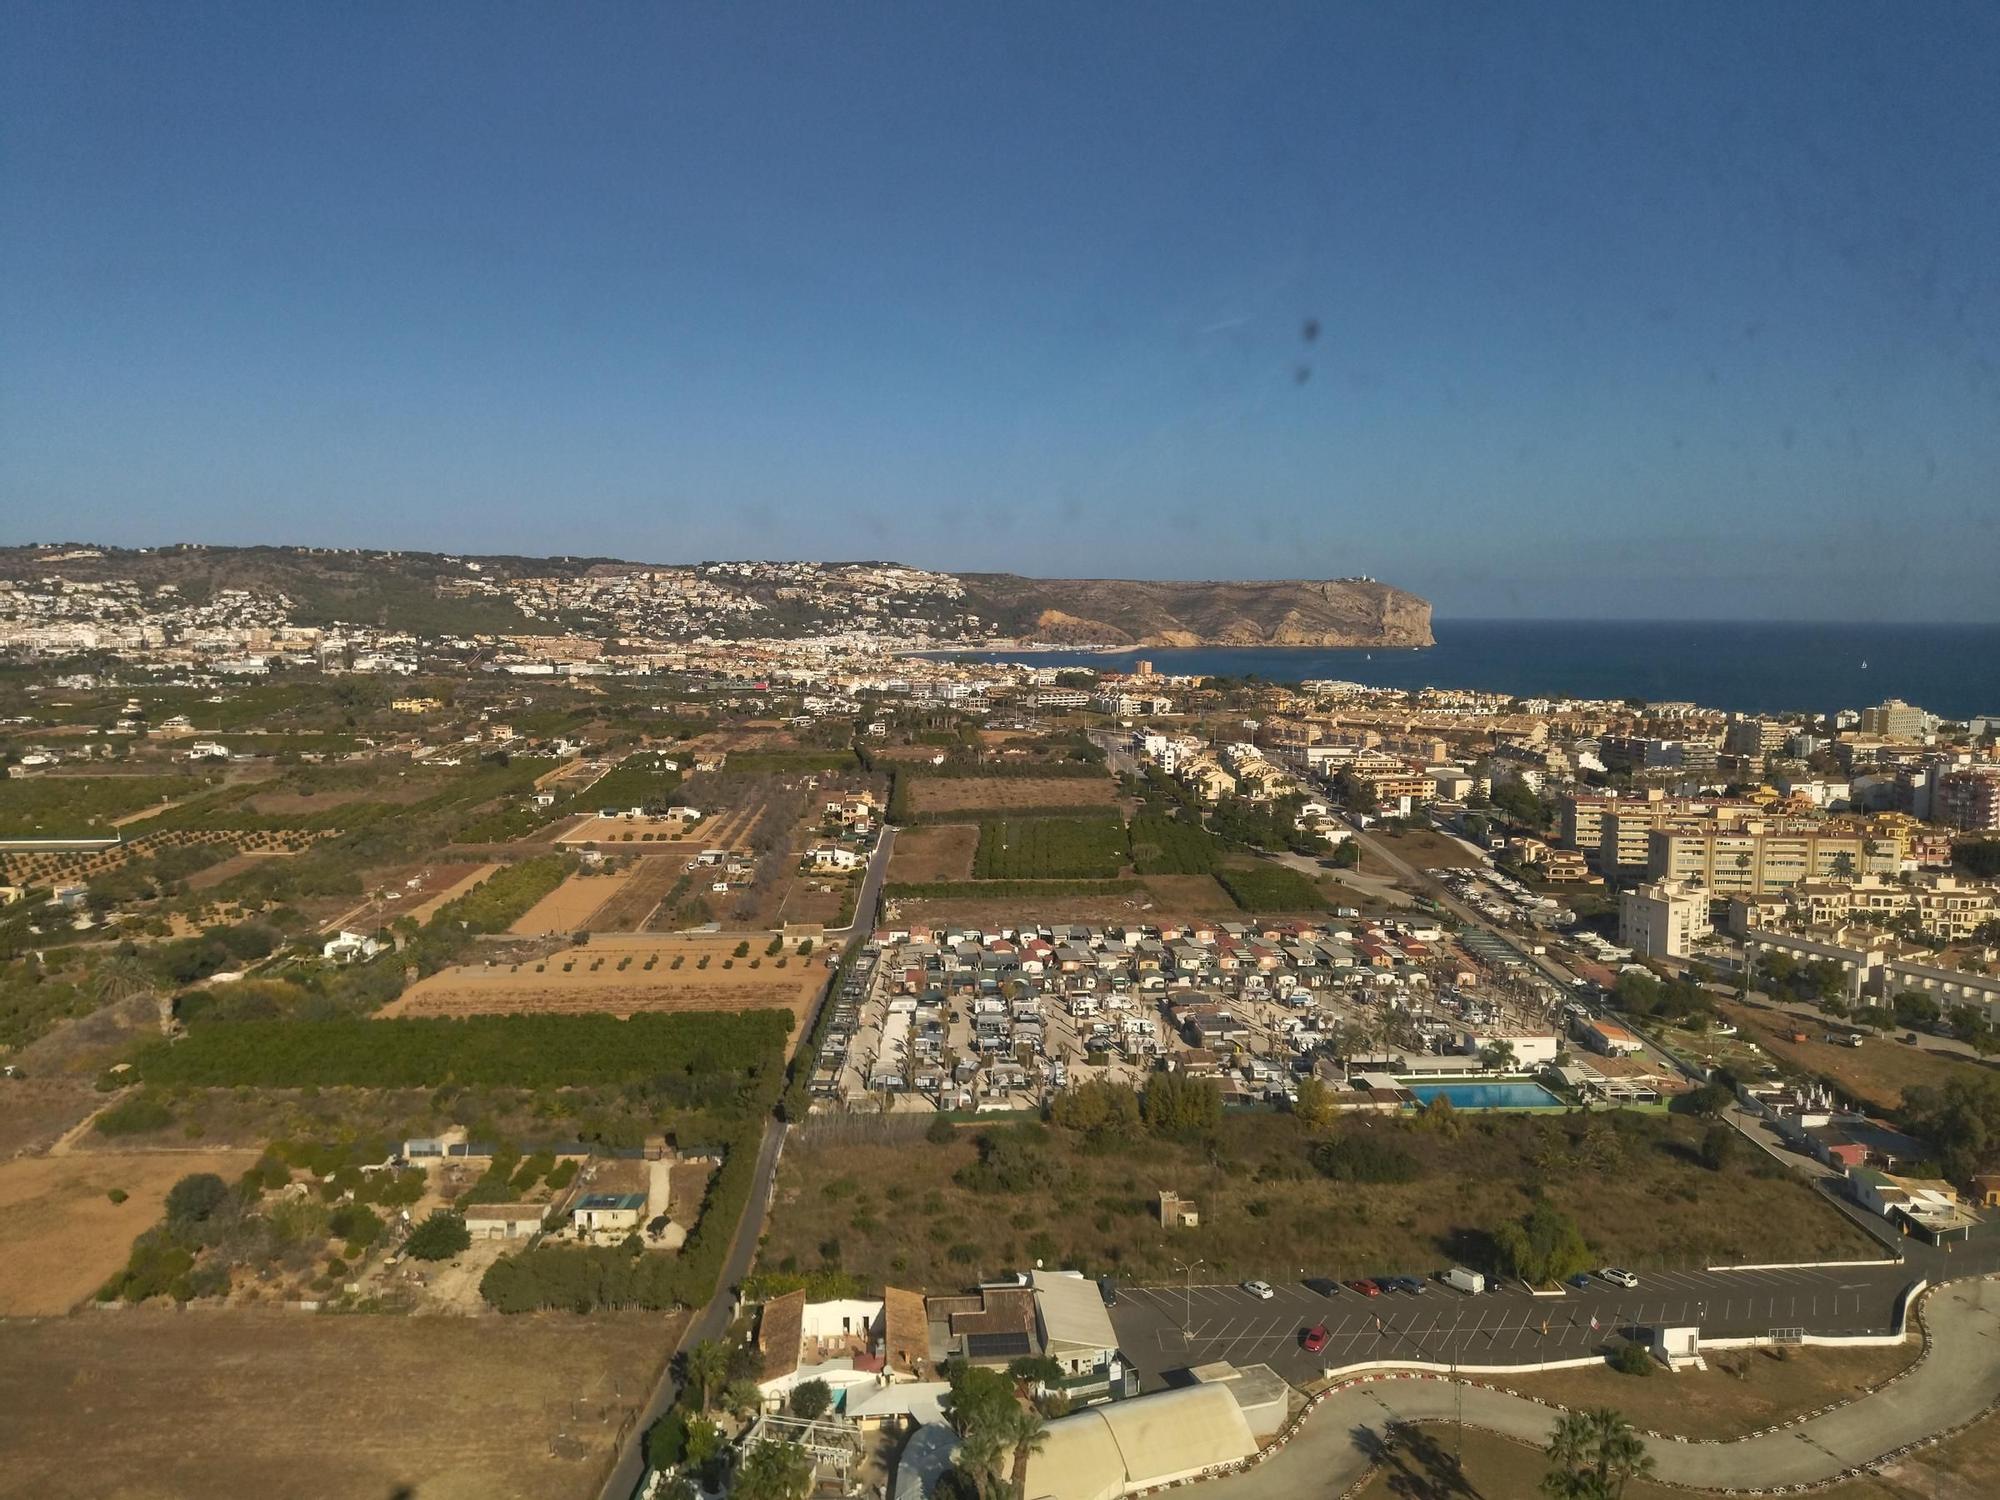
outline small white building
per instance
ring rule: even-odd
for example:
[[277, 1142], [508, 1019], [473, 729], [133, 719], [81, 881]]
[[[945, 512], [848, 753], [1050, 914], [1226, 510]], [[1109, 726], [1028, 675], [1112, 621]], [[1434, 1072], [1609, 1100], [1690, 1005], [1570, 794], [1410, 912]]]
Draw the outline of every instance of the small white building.
[[322, 956], [327, 961], [342, 965], [368, 961], [383, 951], [388, 946], [372, 936], [343, 930], [323, 945]]

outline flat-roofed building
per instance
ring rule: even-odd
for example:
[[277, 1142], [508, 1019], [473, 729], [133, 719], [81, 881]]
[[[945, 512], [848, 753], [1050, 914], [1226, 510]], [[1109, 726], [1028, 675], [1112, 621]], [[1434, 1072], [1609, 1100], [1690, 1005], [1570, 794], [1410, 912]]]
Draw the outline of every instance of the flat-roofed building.
[[1713, 934], [1708, 893], [1671, 881], [1657, 881], [1623, 892], [1620, 902], [1619, 942], [1641, 957], [1688, 957], [1696, 944]]

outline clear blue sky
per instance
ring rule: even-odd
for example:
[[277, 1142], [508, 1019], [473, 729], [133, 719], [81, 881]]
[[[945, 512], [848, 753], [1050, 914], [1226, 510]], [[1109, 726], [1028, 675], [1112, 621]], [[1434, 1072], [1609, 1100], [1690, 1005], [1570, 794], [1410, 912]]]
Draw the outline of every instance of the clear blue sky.
[[1425, 593], [1446, 614], [2000, 619], [2000, 8], [1990, 4], [1338, 5], [125, 5], [3, 3], [0, 88], [0, 535], [26, 539], [277, 541], [638, 557], [891, 557], [941, 567], [1172, 577], [1376, 575]]

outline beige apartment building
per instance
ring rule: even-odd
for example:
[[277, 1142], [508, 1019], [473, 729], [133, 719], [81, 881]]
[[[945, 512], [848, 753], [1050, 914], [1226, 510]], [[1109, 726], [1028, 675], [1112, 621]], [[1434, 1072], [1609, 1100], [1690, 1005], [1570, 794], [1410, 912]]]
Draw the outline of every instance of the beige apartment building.
[[1714, 933], [1709, 913], [1709, 893], [1673, 882], [1648, 883], [1622, 893], [1620, 903], [1619, 942], [1639, 956], [1657, 958], [1689, 956], [1696, 944]]
[[1966, 884], [1953, 877], [1934, 875], [1910, 886], [1867, 875], [1853, 882], [1801, 882], [1788, 892], [1788, 915], [1812, 927], [1841, 927], [1860, 919], [1884, 924], [1913, 915], [1924, 935], [1941, 942], [1966, 941], [2000, 911], [1994, 887]]
[[1861, 710], [1858, 727], [1861, 735], [1896, 740], [1914, 739], [1924, 734], [1927, 717], [1925, 711], [1896, 698], [1890, 698], [1880, 705]]
[[1697, 886], [1715, 895], [1754, 894], [1787, 889], [1806, 880], [1850, 879], [1868, 871], [1873, 862], [1885, 862], [1888, 870], [1895, 869], [1893, 850], [1877, 853], [1872, 861], [1866, 847], [1875, 845], [1857, 833], [1809, 830], [1776, 830], [1755, 824], [1735, 829], [1695, 826], [1661, 827], [1648, 833], [1647, 878]]

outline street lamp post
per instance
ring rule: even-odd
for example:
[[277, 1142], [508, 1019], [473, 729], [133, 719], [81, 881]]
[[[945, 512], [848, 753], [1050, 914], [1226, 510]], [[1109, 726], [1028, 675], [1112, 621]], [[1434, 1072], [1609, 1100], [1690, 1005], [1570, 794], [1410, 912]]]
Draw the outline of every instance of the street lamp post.
[[1198, 1259], [1191, 1261], [1175, 1261], [1173, 1264], [1184, 1273], [1184, 1310], [1181, 1330], [1185, 1340], [1191, 1318], [1191, 1284], [1193, 1269], [1205, 1269], [1205, 1261]]

